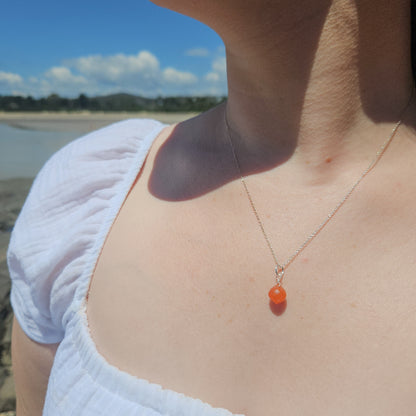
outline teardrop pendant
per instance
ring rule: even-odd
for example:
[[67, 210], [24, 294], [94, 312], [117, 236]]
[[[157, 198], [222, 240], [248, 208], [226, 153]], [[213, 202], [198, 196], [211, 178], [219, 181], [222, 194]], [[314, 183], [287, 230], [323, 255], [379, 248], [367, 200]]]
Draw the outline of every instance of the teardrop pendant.
[[286, 299], [286, 292], [283, 287], [279, 284], [277, 284], [270, 289], [269, 293], [269, 297], [275, 304], [279, 304], [285, 301]]
[[281, 285], [281, 281], [283, 278], [285, 271], [284, 266], [282, 266], [277, 263], [275, 270], [276, 280], [277, 284], [270, 289], [269, 292], [269, 297], [275, 304], [279, 304], [285, 301], [286, 299], [286, 292], [282, 286]]

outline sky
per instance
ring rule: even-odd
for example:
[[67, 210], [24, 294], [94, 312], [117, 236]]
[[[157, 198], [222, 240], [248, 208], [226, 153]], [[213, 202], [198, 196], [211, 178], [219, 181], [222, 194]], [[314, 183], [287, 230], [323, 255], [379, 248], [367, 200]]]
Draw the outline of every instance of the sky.
[[216, 33], [206, 26], [188, 17], [157, 6], [146, 0], [120, 0], [116, 1], [74, 0], [64, 2], [47, 0], [0, 0], [0, 95], [30, 95], [37, 98], [47, 96], [53, 93], [68, 97], [75, 97], [82, 93], [92, 96], [123, 92], [149, 97], [176, 95], [223, 95], [227, 94], [226, 79], [225, 51], [222, 41]]

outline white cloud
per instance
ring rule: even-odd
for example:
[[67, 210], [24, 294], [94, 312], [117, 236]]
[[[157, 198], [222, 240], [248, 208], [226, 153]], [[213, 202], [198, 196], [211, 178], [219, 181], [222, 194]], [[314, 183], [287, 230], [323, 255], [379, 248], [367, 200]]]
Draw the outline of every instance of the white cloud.
[[204, 77], [205, 82], [207, 87], [208, 94], [217, 95], [225, 95], [227, 90], [227, 82], [226, 59], [224, 56], [217, 56], [213, 61], [211, 65], [211, 71], [207, 73]]
[[197, 83], [198, 79], [195, 75], [189, 72], [182, 72], [170, 67], [167, 67], [163, 72], [163, 80], [168, 84], [172, 84], [191, 85]]
[[85, 92], [97, 94], [124, 91], [149, 96], [153, 96], [161, 94], [179, 94], [186, 89], [186, 87], [195, 83], [198, 81], [198, 77], [191, 72], [178, 70], [172, 67], [162, 69], [159, 60], [155, 55], [148, 51], [142, 51], [135, 55], [118, 54], [110, 56], [95, 55], [69, 60], [65, 62], [67, 66], [76, 70], [83, 76], [90, 80], [90, 90]]
[[46, 71], [41, 79], [37, 80], [36, 78], [32, 79], [31, 84], [40, 91], [42, 95], [48, 95], [52, 93], [56, 93], [65, 96], [69, 96], [74, 95], [74, 91], [81, 91], [89, 87], [88, 81], [84, 76], [73, 74], [69, 68], [62, 66], [57, 67], [53, 67]]
[[216, 83], [220, 81], [220, 76], [219, 74], [214, 72], [209, 72], [211, 73], [206, 74], [205, 79], [209, 82]]
[[104, 57], [100, 55], [96, 55], [78, 58], [73, 60], [66, 61], [67, 65], [76, 69], [82, 74], [98, 80], [109, 82], [116, 82], [130, 77], [139, 75], [145, 77], [150, 75], [160, 70], [160, 65], [158, 59], [154, 55], [147, 51], [142, 51], [135, 55], [130, 55], [120, 54]]
[[0, 84], [8, 85], [9, 86], [18, 85], [22, 83], [23, 83], [23, 79], [20, 75], [13, 73], [11, 73], [0, 71]]
[[185, 55], [187, 56], [196, 57], [205, 57], [209, 56], [210, 52], [205, 48], [201, 48], [203, 47], [199, 48], [195, 48], [185, 51]]
[[212, 62], [210, 71], [201, 77], [190, 71], [180, 70], [171, 66], [162, 67], [158, 58], [149, 51], [143, 50], [136, 54], [117, 54], [108, 56], [98, 55], [83, 56], [64, 61], [59, 65], [51, 67], [42, 74], [34, 74], [24, 79], [18, 74], [0, 72], [0, 94], [8, 94], [15, 90], [23, 94], [37, 97], [44, 96], [54, 93], [64, 96], [73, 97], [83, 93], [92, 96], [123, 92], [151, 97], [159, 95], [222, 95], [226, 94], [225, 58], [218, 53]]
[[217, 73], [222, 74], [224, 77], [226, 73], [226, 61], [225, 57], [218, 57], [213, 61], [212, 66], [213, 70]]
[[78, 84], [82, 86], [82, 85], [86, 85], [88, 81], [85, 77], [81, 76], [74, 75], [69, 68], [64, 67], [53, 67], [46, 72], [45, 73], [45, 77], [50, 81], [56, 83], [69, 84], [74, 85]]

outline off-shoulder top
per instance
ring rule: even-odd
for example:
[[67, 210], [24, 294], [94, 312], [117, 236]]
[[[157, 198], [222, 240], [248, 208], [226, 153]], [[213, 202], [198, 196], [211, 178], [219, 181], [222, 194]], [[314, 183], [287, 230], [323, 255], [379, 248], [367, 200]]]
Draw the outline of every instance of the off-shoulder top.
[[57, 152], [46, 162], [36, 177], [13, 229], [7, 255], [7, 261], [12, 282], [11, 301], [15, 316], [27, 336], [40, 343], [60, 343], [56, 353], [49, 380], [43, 413], [44, 416], [94, 416], [98, 415], [125, 416], [233, 416], [230, 411], [212, 406], [202, 401], [129, 374], [108, 363], [99, 353], [91, 337], [86, 316], [86, 296], [93, 271], [107, 234], [139, 172], [154, 140], [166, 125], [154, 120], [133, 119], [114, 124], [72, 141]]

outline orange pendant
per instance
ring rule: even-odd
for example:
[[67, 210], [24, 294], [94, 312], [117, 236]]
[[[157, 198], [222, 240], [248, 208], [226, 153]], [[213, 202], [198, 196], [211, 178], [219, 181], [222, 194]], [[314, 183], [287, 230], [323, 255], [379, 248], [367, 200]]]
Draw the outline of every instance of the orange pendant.
[[269, 297], [275, 304], [279, 304], [285, 301], [286, 297], [286, 292], [283, 287], [279, 285], [276, 285], [272, 287], [269, 292]]

